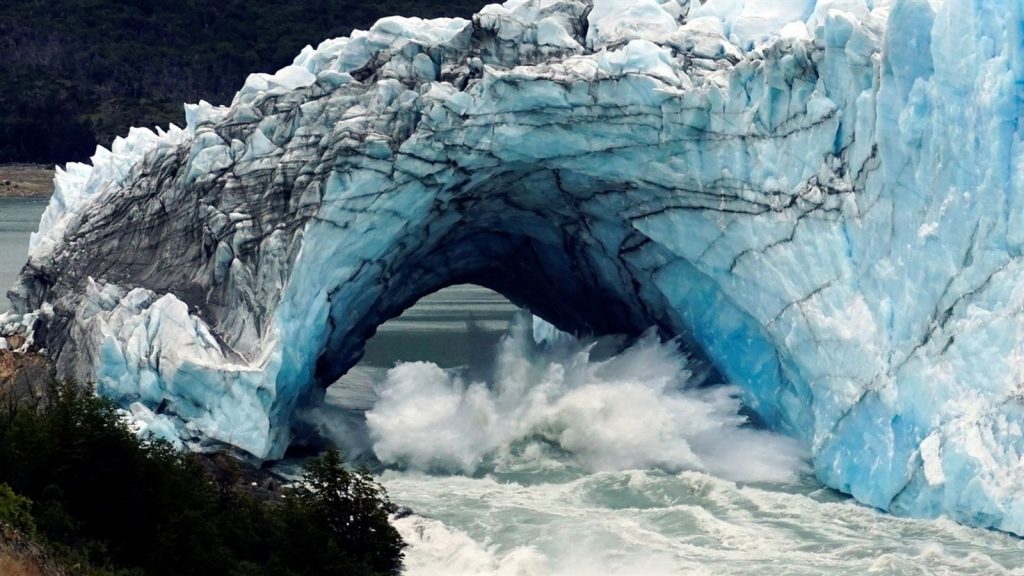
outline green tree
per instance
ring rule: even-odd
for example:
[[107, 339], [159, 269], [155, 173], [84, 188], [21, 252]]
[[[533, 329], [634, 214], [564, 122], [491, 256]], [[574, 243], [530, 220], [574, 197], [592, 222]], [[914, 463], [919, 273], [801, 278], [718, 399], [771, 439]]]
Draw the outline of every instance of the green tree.
[[366, 29], [383, 16], [397, 15], [428, 17], [468, 16], [485, 4], [487, 0], [294, 0], [287, 2], [272, 0], [47, 0], [5, 0], [0, 7], [0, 149], [0, 162], [52, 162], [83, 161], [91, 156], [97, 143], [107, 146], [115, 136], [125, 134], [129, 126], [151, 126], [183, 121], [182, 103], [203, 100], [227, 105], [250, 72], [273, 72], [289, 63], [307, 43], [315, 46], [324, 39], [347, 35], [355, 28]]
[[[340, 453], [331, 448], [323, 456], [308, 463], [303, 481], [291, 492], [291, 518], [307, 525], [291, 526], [294, 548], [306, 548], [306, 557], [316, 557], [321, 565], [331, 568], [331, 572], [356, 574], [395, 573], [400, 570], [404, 543], [397, 531], [389, 522], [389, 516], [397, 510], [383, 489], [366, 469], [350, 471], [343, 465]], [[309, 539], [308, 529], [320, 535], [318, 539]]]
[[35, 531], [35, 523], [31, 514], [31, 508], [32, 504], [30, 500], [18, 495], [6, 484], [0, 484], [0, 521], [32, 535]]
[[242, 468], [226, 455], [204, 460], [195, 455], [178, 451], [165, 442], [138, 438], [128, 427], [113, 404], [72, 383], [54, 384], [46, 402], [28, 408], [0, 400], [0, 495], [0, 520], [30, 531], [34, 525], [38, 536], [75, 568], [72, 573], [99, 576], [107, 574], [153, 576], [203, 575], [292, 576], [343, 574], [347, 576], [377, 576], [396, 573], [401, 568], [403, 541], [388, 520], [395, 507], [367, 470], [349, 471], [336, 450], [310, 462], [303, 483], [272, 496], [248, 489]]

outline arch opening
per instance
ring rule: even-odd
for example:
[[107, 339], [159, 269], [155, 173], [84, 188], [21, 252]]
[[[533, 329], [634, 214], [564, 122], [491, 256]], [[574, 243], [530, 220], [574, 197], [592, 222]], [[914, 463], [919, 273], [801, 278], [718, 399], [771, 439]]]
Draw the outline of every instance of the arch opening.
[[696, 357], [706, 360], [703, 350], [690, 338], [685, 321], [649, 279], [661, 268], [679, 259], [638, 231], [617, 204], [629, 203], [632, 190], [619, 184], [568, 172], [513, 165], [493, 173], [478, 175], [472, 180], [437, 196], [425, 217], [404, 223], [389, 242], [389, 249], [373, 262], [368, 262], [331, 292], [331, 330], [316, 363], [315, 378], [322, 388], [337, 380], [362, 357], [365, 344], [383, 323], [396, 317], [422, 299], [447, 287], [469, 284], [495, 291], [517, 306], [570, 333], [595, 336], [616, 334], [634, 337], [653, 327], [665, 336], [677, 336]]
[[[645, 212], [657, 209], [657, 191], [639, 190], [635, 186], [529, 165], [505, 165], [501, 171], [475, 175], [472, 179], [435, 195], [417, 218], [404, 220], [389, 233], [388, 249], [337, 284], [327, 297], [331, 305], [329, 331], [317, 358], [314, 375], [317, 384], [308, 403], [320, 401], [320, 392], [347, 374], [366, 353], [366, 345], [382, 325], [401, 314], [423, 298], [449, 287], [469, 284], [489, 289], [567, 333], [585, 336], [621, 335], [634, 339], [650, 329], [676, 343], [692, 360], [691, 368], [709, 382], [739, 383], [747, 415], [779, 430], [789, 424], [773, 399], [787, 392], [788, 383], [775, 350], [753, 321], [721, 295], [719, 287], [686, 261], [646, 236], [637, 224]], [[659, 280], [671, 277], [671, 286]], [[643, 206], [634, 199], [647, 198]], [[810, 425], [798, 433], [809, 434]]]
[[768, 432], [738, 399], [738, 389], [712, 377], [706, 365], [681, 348], [676, 339], [663, 340], [651, 329], [637, 339], [619, 336], [581, 337], [555, 333], [493, 290], [466, 284], [447, 287], [423, 298], [399, 316], [382, 324], [365, 344], [363, 359], [327, 389], [318, 403], [301, 411], [295, 426], [297, 440], [288, 455], [300, 459], [332, 445], [340, 448], [352, 462], [378, 469], [416, 470], [443, 475], [506, 474], [509, 467], [530, 470], [528, 478], [547, 478], [546, 466], [552, 466], [571, 476], [601, 471], [653, 468], [667, 471], [702, 470], [740, 481], [792, 481], [807, 472], [806, 454], [799, 442]]

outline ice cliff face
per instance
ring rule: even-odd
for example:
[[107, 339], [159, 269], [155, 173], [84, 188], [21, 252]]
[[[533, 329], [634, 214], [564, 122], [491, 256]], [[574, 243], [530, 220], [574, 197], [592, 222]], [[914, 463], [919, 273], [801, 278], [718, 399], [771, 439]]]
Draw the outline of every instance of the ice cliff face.
[[1022, 2], [821, 0], [513, 0], [483, 9], [472, 21], [389, 18], [352, 37], [326, 41], [274, 75], [252, 75], [229, 107], [189, 106], [186, 130], [134, 131], [88, 166], [72, 165], [60, 176], [14, 300], [22, 314], [44, 307], [49, 324], [37, 330], [64, 373], [96, 380], [102, 393], [121, 400], [156, 431], [195, 441], [227, 442], [261, 457], [278, 457], [287, 444], [289, 417], [297, 403], [350, 368], [376, 326], [433, 290], [467, 281], [496, 289], [564, 330], [635, 333], [654, 325], [695, 345], [733, 383], [768, 424], [809, 441], [820, 480], [868, 504], [902, 514], [939, 515], [1024, 535], [1024, 151], [1021, 147]]

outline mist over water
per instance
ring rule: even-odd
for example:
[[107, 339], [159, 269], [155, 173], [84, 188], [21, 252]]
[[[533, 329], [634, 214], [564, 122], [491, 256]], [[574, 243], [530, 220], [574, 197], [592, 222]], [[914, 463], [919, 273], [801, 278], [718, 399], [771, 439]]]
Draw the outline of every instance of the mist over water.
[[[553, 346], [537, 346], [523, 322], [503, 329], [515, 310], [495, 294], [467, 286], [429, 298], [394, 323], [384, 325], [373, 355], [327, 391], [326, 404], [307, 417], [350, 453], [378, 459], [386, 468], [379, 477], [396, 503], [410, 507], [415, 514], [393, 521], [407, 542], [406, 573], [412, 576], [584, 576], [896, 574], [1024, 575], [1024, 540], [1003, 534], [961, 526], [945, 519], [921, 520], [898, 518], [861, 505], [846, 496], [821, 486], [810, 473], [803, 448], [792, 440], [747, 425], [731, 386], [703, 387], [684, 354], [650, 334], [630, 345], [561, 338]], [[463, 302], [472, 313], [457, 314]]]
[[747, 427], [735, 389], [727, 386], [696, 388], [686, 359], [673, 342], [663, 343], [651, 332], [618, 354], [602, 360], [593, 355], [598, 342], [563, 339], [553, 345], [534, 344], [526, 318], [515, 322], [496, 350], [494, 376], [490, 382], [468, 381], [458, 373], [427, 362], [403, 363], [388, 371], [380, 389], [379, 401], [365, 415], [374, 452], [383, 463], [419, 470], [471, 474], [496, 467], [514, 458], [522, 464], [531, 460], [576, 467], [589, 472], [652, 468], [674, 472], [685, 470], [705, 471], [732, 480], [780, 482], [792, 481], [808, 470], [805, 451], [792, 439]]

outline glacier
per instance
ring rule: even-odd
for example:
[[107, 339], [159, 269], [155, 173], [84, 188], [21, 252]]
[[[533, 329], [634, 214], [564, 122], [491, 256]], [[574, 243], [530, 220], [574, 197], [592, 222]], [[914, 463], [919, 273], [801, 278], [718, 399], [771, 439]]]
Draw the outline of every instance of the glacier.
[[470, 20], [385, 18], [368, 30], [310, 47], [276, 74], [253, 74], [228, 106], [186, 105], [186, 128], [134, 130], [85, 164], [72, 164], [57, 174], [54, 193], [1, 327], [30, 331], [34, 345], [45, 346], [63, 375], [96, 382], [99, 392], [120, 402], [147, 427], [197, 448], [227, 444], [261, 458], [279, 458], [289, 443], [291, 415], [354, 365], [375, 328], [422, 297], [450, 284], [471, 283], [494, 289], [560, 329], [574, 333], [639, 335], [652, 326], [711, 363], [769, 427], [807, 442], [818, 479], [868, 505], [902, 515], [940, 517], [1024, 535], [1024, 153], [1020, 123], [1024, 69], [1022, 0], [512, 0], [483, 9]]

